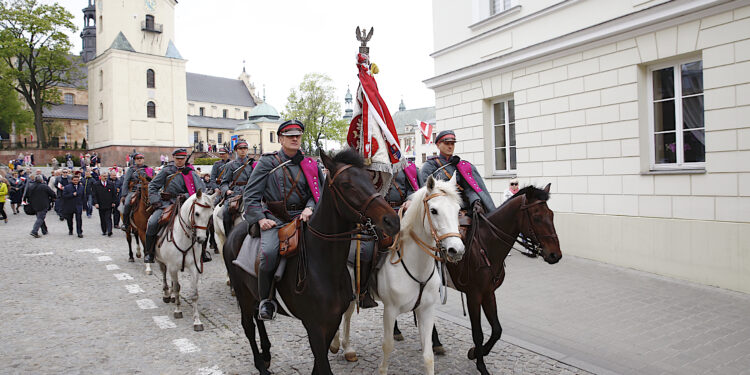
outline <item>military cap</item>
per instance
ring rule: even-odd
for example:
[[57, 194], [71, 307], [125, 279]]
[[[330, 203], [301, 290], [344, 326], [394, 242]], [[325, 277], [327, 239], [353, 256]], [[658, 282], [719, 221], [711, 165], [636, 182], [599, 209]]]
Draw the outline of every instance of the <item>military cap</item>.
[[135, 153], [133, 157], [134, 159], [137, 158], [144, 158], [144, 155], [141, 153]]
[[244, 140], [240, 140], [235, 144], [234, 148], [235, 150], [242, 147], [247, 148], [249, 147], [247, 142]]
[[454, 131], [450, 130], [446, 130], [439, 132], [436, 138], [436, 144], [441, 142], [454, 142], [456, 141], [456, 137]]
[[187, 156], [187, 150], [184, 148], [178, 148], [173, 151], [172, 156], [176, 158], [186, 158]]
[[228, 152], [228, 151], [225, 147], [221, 147], [218, 151], [219, 154], [227, 154]]
[[303, 135], [305, 127], [303, 123], [298, 120], [295, 119], [286, 121], [279, 126], [277, 132], [278, 135], [288, 136]]

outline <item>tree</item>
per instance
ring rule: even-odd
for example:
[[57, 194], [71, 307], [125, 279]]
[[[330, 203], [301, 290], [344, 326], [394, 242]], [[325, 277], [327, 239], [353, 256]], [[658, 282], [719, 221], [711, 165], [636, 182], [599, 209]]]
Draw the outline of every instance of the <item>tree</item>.
[[344, 143], [347, 122], [342, 119], [340, 103], [337, 101], [332, 80], [327, 75], [316, 73], [308, 73], [304, 77], [298, 88], [290, 91], [285, 109], [281, 114], [288, 119], [297, 119], [303, 122], [305, 126], [305, 132], [302, 138], [302, 149], [308, 154], [317, 153], [316, 139], [319, 133], [326, 139]]
[[73, 21], [73, 15], [57, 3], [51, 5], [41, 4], [36, 0], [0, 0], [0, 64], [4, 65], [7, 78], [15, 83], [14, 88], [24, 99], [34, 114], [34, 125], [40, 145], [47, 143], [43, 119], [43, 106], [60, 101], [60, 95], [56, 87], [64, 84], [71, 85], [77, 81], [81, 70], [74, 67], [78, 60], [70, 57], [69, 52], [72, 45], [64, 30], [76, 31]]
[[28, 127], [32, 124], [33, 114], [29, 111], [24, 109], [18, 97], [18, 93], [14, 89], [11, 82], [7, 82], [4, 75], [0, 79], [0, 131], [6, 133], [12, 133], [14, 123], [16, 132], [18, 132]]

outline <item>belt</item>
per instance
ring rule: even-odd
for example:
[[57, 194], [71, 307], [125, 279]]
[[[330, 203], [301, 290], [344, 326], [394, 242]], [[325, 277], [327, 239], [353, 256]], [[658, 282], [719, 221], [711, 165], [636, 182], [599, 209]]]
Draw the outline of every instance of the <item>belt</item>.
[[288, 204], [287, 206], [287, 210], [290, 211], [299, 211], [304, 210], [305, 207], [306, 209], [306, 205], [300, 204]]
[[247, 181], [243, 181], [245, 182], [236, 182], [235, 185], [238, 186], [243, 186], [247, 184]]
[[394, 207], [399, 207], [403, 204], [400, 202], [392, 202], [390, 201], [388, 202], [390, 206], [396, 208]]

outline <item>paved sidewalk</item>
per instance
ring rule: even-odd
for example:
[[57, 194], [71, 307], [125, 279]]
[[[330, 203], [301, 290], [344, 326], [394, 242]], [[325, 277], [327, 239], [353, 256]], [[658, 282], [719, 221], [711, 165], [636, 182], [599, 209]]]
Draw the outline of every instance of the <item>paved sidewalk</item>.
[[[504, 340], [593, 373], [654, 374], [750, 374], [750, 295], [690, 283], [565, 255], [560, 263], [551, 266], [538, 259], [530, 259], [514, 251], [507, 261], [505, 283], [496, 291]], [[468, 317], [463, 317], [458, 292], [450, 291], [448, 304], [439, 307], [441, 317], [469, 326]], [[486, 333], [490, 332], [489, 326], [483, 318]]]

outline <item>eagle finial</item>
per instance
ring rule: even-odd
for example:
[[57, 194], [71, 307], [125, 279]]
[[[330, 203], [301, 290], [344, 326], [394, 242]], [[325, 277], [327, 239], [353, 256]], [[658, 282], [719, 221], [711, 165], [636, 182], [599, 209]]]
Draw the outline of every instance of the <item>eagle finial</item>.
[[371, 27], [369, 34], [366, 29], [362, 30], [358, 26], [356, 29], [356, 36], [357, 40], [361, 42], [359, 50], [360, 53], [369, 54], [369, 47], [367, 47], [367, 43], [372, 37], [374, 31], [374, 27]]

